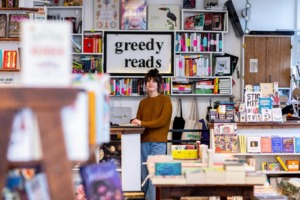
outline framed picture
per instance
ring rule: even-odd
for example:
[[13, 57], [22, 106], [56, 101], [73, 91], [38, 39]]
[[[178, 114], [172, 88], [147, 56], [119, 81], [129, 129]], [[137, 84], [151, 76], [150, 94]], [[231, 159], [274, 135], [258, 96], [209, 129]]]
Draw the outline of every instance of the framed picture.
[[126, 32], [122, 31], [106, 31], [104, 34], [104, 72], [109, 74], [112, 76], [130, 76], [134, 75], [139, 76], [144, 76], [150, 69], [157, 68], [162, 75], [167, 76], [173, 76], [174, 72], [173, 60], [174, 54], [174, 32], [172, 31], [157, 32], [141, 31], [130, 31]]
[[232, 75], [231, 58], [230, 56], [216, 56], [215, 59], [215, 76], [228, 76]]
[[197, 7], [196, 6], [196, 0], [183, 0], [183, 8], [185, 9], [189, 9]]

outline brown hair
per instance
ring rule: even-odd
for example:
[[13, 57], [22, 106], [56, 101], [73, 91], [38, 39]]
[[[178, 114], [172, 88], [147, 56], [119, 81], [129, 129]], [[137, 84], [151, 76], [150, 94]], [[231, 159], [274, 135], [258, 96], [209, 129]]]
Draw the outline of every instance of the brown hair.
[[158, 92], [161, 93], [162, 91], [162, 77], [160, 73], [159, 75], [159, 70], [155, 69], [150, 69], [152, 70], [149, 70], [147, 74], [146, 73], [144, 80], [146, 85], [147, 81], [148, 81], [152, 79], [156, 82], [157, 82], [158, 86]]

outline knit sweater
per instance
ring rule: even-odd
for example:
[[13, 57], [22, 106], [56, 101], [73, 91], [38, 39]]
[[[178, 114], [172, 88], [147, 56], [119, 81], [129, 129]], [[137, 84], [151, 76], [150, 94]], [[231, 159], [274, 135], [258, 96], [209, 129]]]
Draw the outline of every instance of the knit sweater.
[[171, 99], [167, 96], [161, 94], [157, 96], [152, 98], [148, 97], [142, 100], [139, 105], [136, 118], [141, 120], [141, 126], [145, 127], [145, 131], [141, 136], [141, 142], [167, 142], [167, 137], [169, 130], [170, 122], [172, 114], [172, 106]]

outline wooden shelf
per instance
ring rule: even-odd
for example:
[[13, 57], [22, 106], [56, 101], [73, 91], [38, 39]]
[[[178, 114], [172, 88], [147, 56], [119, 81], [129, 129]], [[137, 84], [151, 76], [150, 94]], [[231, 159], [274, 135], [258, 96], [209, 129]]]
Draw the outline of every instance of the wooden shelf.
[[25, 11], [32, 12], [36, 12], [39, 10], [36, 8], [31, 8], [19, 7], [9, 8], [5, 8], [1, 7], [0, 10], [1, 12], [1, 10], [4, 11]]
[[20, 41], [20, 38], [0, 38], [0, 41], [15, 41], [13, 42], [17, 41]]
[[19, 69], [0, 69], [0, 72], [18, 72], [21, 70]]
[[[278, 122], [252, 122], [248, 123], [237, 123], [237, 128], [240, 129], [277, 129], [294, 128], [300, 128], [300, 123], [298, 122], [282, 122], [284, 123]], [[211, 128], [215, 127], [214, 126], [214, 123], [208, 123], [208, 127]], [[235, 123], [234, 121], [233, 123]]]

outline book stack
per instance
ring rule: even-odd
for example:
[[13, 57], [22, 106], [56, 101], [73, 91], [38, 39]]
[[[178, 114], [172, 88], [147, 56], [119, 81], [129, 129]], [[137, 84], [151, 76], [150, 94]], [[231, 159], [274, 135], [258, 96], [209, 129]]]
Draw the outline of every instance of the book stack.
[[207, 168], [203, 168], [205, 173], [206, 180], [206, 184], [224, 184], [226, 181], [226, 174], [225, 170], [221, 167], [211, 167]]
[[187, 170], [186, 170], [184, 174], [186, 179], [186, 184], [205, 184], [206, 182], [206, 175], [204, 170], [200, 168], [195, 168], [197, 169]]
[[245, 183], [248, 184], [265, 184], [267, 180], [267, 178], [265, 174], [266, 173], [261, 172], [249, 171], [251, 172], [246, 172]]
[[231, 94], [231, 79], [227, 78], [220, 78], [219, 81], [219, 94]]
[[83, 43], [83, 53], [102, 53], [102, 35], [97, 33], [93, 34], [93, 33], [89, 34], [85, 34], [84, 36]]
[[245, 183], [246, 169], [246, 164], [242, 164], [242, 163], [237, 162], [235, 163], [230, 163], [224, 164], [224, 168], [226, 172], [225, 175], [226, 183], [229, 184], [243, 184]]
[[213, 79], [202, 79], [204, 80], [197, 81], [195, 85], [195, 93], [198, 94], [212, 94], [213, 92], [214, 87], [213, 83]]

